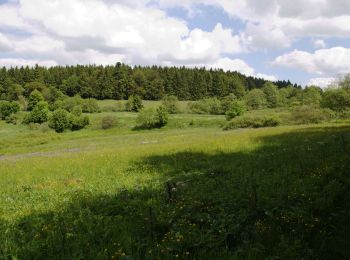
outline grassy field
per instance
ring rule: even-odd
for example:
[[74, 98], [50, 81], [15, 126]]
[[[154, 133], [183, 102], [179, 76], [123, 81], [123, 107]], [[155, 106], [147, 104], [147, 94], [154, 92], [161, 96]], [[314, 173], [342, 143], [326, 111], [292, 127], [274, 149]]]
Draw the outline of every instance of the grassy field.
[[[350, 259], [350, 235], [350, 125], [343, 123], [224, 131], [220, 128], [225, 122], [224, 116], [190, 115], [186, 114], [172, 115], [168, 125], [161, 129], [142, 131], [131, 130], [135, 124], [135, 114], [123, 112], [105, 112], [91, 115], [92, 126], [81, 131], [58, 134], [43, 127], [30, 130], [24, 125], [8, 125], [0, 121], [0, 259], [246, 259]], [[117, 115], [118, 123], [115, 128], [103, 131], [100, 127], [101, 118], [107, 115]], [[104, 101], [106, 106], [112, 101]], [[150, 102], [147, 106], [156, 105]]]

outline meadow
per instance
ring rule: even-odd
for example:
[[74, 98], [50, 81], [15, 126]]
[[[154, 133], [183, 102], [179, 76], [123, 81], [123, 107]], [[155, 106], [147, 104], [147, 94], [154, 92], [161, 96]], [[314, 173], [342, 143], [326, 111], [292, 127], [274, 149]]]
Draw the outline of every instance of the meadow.
[[[277, 126], [272, 128], [224, 130], [225, 116], [182, 114], [170, 115], [169, 122], [164, 128], [149, 130], [134, 130], [136, 113], [110, 111], [112, 107], [118, 107], [115, 101], [106, 100], [98, 103], [104, 112], [89, 115], [91, 124], [86, 129], [59, 134], [48, 128], [6, 124], [0, 120], [0, 259], [350, 259], [350, 178], [350, 130], [349, 121], [337, 121], [318, 124]], [[117, 116], [117, 125], [110, 129], [102, 130], [100, 126], [102, 118], [108, 115]], [[145, 107], [157, 107], [158, 102], [146, 102]], [[276, 109], [251, 113], [276, 113]], [[182, 112], [186, 112], [186, 102], [181, 102]]]

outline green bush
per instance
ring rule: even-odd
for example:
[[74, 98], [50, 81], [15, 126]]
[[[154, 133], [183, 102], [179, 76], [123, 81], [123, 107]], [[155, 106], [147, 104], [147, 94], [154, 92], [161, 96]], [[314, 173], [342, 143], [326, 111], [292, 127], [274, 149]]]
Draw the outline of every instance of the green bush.
[[270, 127], [274, 127], [280, 125], [280, 119], [275, 117], [267, 116], [256, 116], [248, 115], [250, 116], [245, 116], [237, 117], [228, 122], [224, 128], [224, 130], [227, 130], [241, 128], [253, 128]]
[[13, 114], [17, 113], [20, 109], [20, 107], [18, 103], [17, 102], [1, 101], [0, 102], [0, 118], [3, 120], [12, 115]]
[[161, 106], [155, 112], [153, 108], [148, 109], [144, 109], [139, 112], [137, 119], [137, 128], [144, 129], [160, 128], [164, 126], [168, 123], [168, 116], [167, 112], [165, 108]]
[[136, 95], [131, 95], [128, 100], [125, 106], [126, 111], [133, 112], [139, 112], [143, 107], [142, 101], [141, 97], [140, 97]]
[[232, 102], [237, 101], [237, 97], [235, 95], [231, 93], [230, 95], [226, 96], [221, 99], [221, 105], [222, 111], [226, 113], [230, 108]]
[[168, 123], [168, 113], [166, 108], [162, 106], [160, 106], [156, 111], [154, 116], [155, 126], [160, 128], [164, 126]]
[[266, 96], [264, 92], [260, 89], [254, 89], [250, 91], [249, 92], [245, 97], [245, 100], [248, 107], [249, 108], [253, 110], [266, 108], [268, 104]]
[[164, 97], [162, 101], [162, 106], [166, 109], [167, 113], [171, 114], [175, 114], [179, 112], [179, 105], [178, 98], [176, 96], [168, 95]]
[[345, 89], [342, 88], [338, 89], [330, 89], [324, 92], [323, 98], [321, 102], [322, 107], [328, 108], [338, 112], [346, 111], [345, 110], [350, 108], [350, 91], [349, 91]]
[[49, 117], [49, 108], [48, 103], [44, 101], [39, 101], [41, 102], [38, 102], [31, 112], [25, 117], [23, 123], [26, 124], [32, 123], [36, 123], [40, 124], [48, 121]]
[[230, 105], [228, 110], [226, 111], [225, 115], [227, 120], [230, 120], [238, 116], [239, 116], [243, 115], [246, 109], [244, 104], [242, 102], [238, 101], [232, 101]]
[[53, 129], [57, 132], [60, 133], [64, 131], [65, 129], [69, 129], [71, 126], [71, 120], [70, 115], [66, 110], [62, 109], [56, 109], [51, 115], [49, 121], [49, 127]]
[[86, 116], [76, 116], [72, 114], [71, 115], [70, 119], [71, 121], [71, 129], [72, 131], [76, 131], [80, 130], [84, 128], [90, 124], [90, 121], [88, 117]]
[[69, 112], [72, 112], [74, 108], [78, 106], [82, 107], [83, 101], [83, 99], [78, 95], [77, 95], [73, 97], [67, 97], [63, 99], [59, 99], [54, 102], [51, 106], [51, 110], [63, 109]]
[[90, 124], [89, 118], [86, 116], [78, 116], [74, 115], [63, 109], [56, 109], [51, 115], [49, 121], [49, 127], [55, 130], [56, 132], [60, 133], [67, 129], [71, 129], [72, 131], [76, 131], [84, 128], [88, 125]]
[[71, 113], [76, 116], [81, 116], [83, 111], [82, 112], [82, 108], [79, 104], [78, 106], [76, 106], [72, 109]]
[[199, 114], [204, 114], [219, 115], [224, 114], [224, 112], [222, 108], [220, 100], [216, 98], [205, 98], [207, 99], [198, 100], [200, 101], [190, 102], [188, 105], [192, 113]]
[[6, 123], [16, 125], [18, 121], [18, 116], [15, 114], [11, 114], [11, 115], [5, 118]]
[[102, 118], [101, 124], [101, 128], [103, 129], [107, 129], [111, 128], [115, 126], [117, 121], [115, 116], [106, 116]]
[[98, 103], [96, 99], [83, 99], [82, 102], [82, 112], [87, 113], [92, 113], [101, 112], [100, 108], [99, 107]]
[[290, 119], [291, 123], [296, 124], [303, 124], [318, 123], [332, 119], [334, 116], [334, 112], [333, 112], [329, 109], [323, 109], [312, 106], [299, 106], [301, 107], [296, 107], [292, 110]]
[[30, 111], [32, 111], [36, 106], [39, 102], [44, 101], [44, 98], [41, 92], [35, 89], [36, 90], [32, 91], [30, 95], [29, 94], [27, 110]]

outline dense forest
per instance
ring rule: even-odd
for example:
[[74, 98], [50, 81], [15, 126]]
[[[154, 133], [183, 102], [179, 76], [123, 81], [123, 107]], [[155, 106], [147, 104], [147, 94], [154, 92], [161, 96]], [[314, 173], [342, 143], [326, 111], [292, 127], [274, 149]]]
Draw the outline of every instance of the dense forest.
[[[206, 70], [205, 68], [165, 67], [154, 66], [150, 67], [132, 67], [118, 62], [115, 66], [99, 66], [93, 65], [61, 66], [47, 68], [38, 66], [32, 67], [25, 67], [5, 68], [0, 69], [0, 99], [12, 100], [11, 95], [21, 95], [26, 89], [34, 87], [27, 84], [39, 83], [44, 85], [49, 88], [59, 90], [69, 96], [79, 95], [84, 98], [109, 99], [114, 99], [118, 100], [125, 99], [132, 95], [138, 95], [145, 100], [159, 100], [165, 95], [172, 95], [176, 96], [181, 100], [197, 100], [208, 97], [223, 97], [232, 93], [241, 98], [247, 90], [251, 90], [257, 88], [262, 88], [267, 81], [263, 79], [244, 75], [237, 72], [225, 72], [222, 70]], [[293, 84], [289, 81], [278, 81], [273, 83], [279, 88], [284, 88], [290, 86], [297, 88], [301, 88], [299, 85]]]

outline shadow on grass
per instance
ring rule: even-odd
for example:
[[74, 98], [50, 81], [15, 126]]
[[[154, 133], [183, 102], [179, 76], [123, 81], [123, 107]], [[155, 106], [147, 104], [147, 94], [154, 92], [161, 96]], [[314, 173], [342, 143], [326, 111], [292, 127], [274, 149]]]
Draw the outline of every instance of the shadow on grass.
[[161, 185], [149, 187], [118, 191], [114, 196], [98, 195], [87, 192], [77, 192], [70, 195], [70, 201], [65, 207], [49, 213], [34, 213], [12, 223], [0, 222], [0, 258], [39, 259], [150, 259], [188, 258], [201, 259], [263, 258], [303, 259], [350, 259], [350, 213], [350, 144], [349, 127], [324, 129], [308, 129], [261, 139], [262, 147], [250, 153], [220, 153], [206, 154], [187, 151], [149, 157], [131, 166], [135, 170], [142, 171], [143, 167], [151, 168], [158, 174]]

